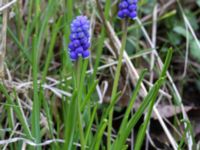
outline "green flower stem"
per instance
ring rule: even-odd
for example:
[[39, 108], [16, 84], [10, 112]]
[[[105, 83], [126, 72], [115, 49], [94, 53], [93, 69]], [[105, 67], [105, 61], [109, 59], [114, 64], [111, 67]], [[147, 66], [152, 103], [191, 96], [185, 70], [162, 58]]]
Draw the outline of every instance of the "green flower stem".
[[[78, 114], [77, 118], [78, 120], [78, 124], [80, 136], [81, 148], [81, 150], [85, 150], [85, 143], [84, 136], [83, 127], [80, 107], [82, 102], [83, 89], [84, 83], [85, 73], [87, 68], [88, 60], [82, 60], [82, 58], [79, 58], [77, 64], [76, 63], [77, 74], [76, 83], [76, 87], [78, 90], [78, 95], [77, 99], [78, 103], [77, 108]], [[82, 64], [83, 62], [83, 66]]]
[[[34, 37], [33, 48], [32, 60], [33, 64], [32, 63], [33, 77], [33, 87], [34, 91], [33, 102], [32, 119], [32, 133], [35, 139], [36, 144], [37, 143], [40, 143], [40, 138], [41, 140], [40, 133], [40, 112], [41, 104], [38, 93], [39, 92], [38, 89], [38, 85], [37, 81], [38, 75], [38, 50], [36, 48], [37, 39], [35, 35]], [[41, 147], [36, 147], [36, 150], [42, 149], [41, 148]]]
[[80, 107], [80, 103], [79, 102], [77, 108], [78, 106], [78, 123], [80, 136], [81, 146], [81, 150], [85, 150], [85, 142], [84, 138], [83, 127], [81, 117]]
[[[126, 20], [125, 19], [123, 23], [124, 30], [122, 31], [124, 31], [122, 39], [122, 44], [121, 46], [119, 55], [117, 68], [115, 76], [114, 81], [112, 92], [111, 101], [112, 102], [117, 93], [117, 91], [119, 80], [121, 70], [122, 62], [123, 55], [126, 44], [127, 34], [127, 29], [128, 25], [127, 27], [128, 21]], [[113, 107], [111, 111], [109, 114], [108, 130], [107, 143], [107, 149], [111, 149], [111, 132], [112, 128], [113, 112]]]

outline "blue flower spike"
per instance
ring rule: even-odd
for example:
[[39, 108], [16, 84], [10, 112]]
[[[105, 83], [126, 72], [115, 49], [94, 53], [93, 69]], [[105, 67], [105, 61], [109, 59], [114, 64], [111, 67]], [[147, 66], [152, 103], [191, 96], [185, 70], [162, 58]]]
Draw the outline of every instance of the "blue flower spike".
[[126, 18], [135, 19], [137, 15], [137, 4], [138, 0], [121, 0], [119, 4], [119, 6], [118, 17], [122, 19]]
[[85, 16], [78, 16], [72, 21], [71, 26], [70, 42], [68, 46], [69, 50], [69, 54], [72, 61], [76, 61], [79, 57], [83, 57], [85, 59], [89, 57], [90, 53], [89, 49], [90, 45], [90, 40], [89, 42], [90, 35], [89, 33], [90, 23], [87, 17]]

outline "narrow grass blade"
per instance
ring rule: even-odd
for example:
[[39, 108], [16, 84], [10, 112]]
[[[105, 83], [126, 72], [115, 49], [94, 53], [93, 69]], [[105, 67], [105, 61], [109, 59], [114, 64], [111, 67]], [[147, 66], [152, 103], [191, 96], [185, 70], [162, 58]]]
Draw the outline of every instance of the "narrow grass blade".
[[145, 110], [148, 106], [151, 101], [153, 101], [153, 99], [158, 93], [160, 87], [164, 80], [163, 78], [159, 80], [158, 80], [154, 86], [152, 88], [141, 104], [137, 111], [134, 115], [129, 121], [127, 124], [126, 128], [124, 130], [123, 134], [119, 135], [113, 145], [112, 149], [115, 150], [121, 150], [124, 144], [130, 133], [138, 121], [141, 117]]
[[162, 71], [160, 77], [162, 77], [166, 76], [167, 68], [168, 70], [172, 57], [173, 53], [173, 49], [171, 48], [169, 48], [168, 51], [165, 61]]
[[[76, 126], [77, 110], [76, 106], [77, 108], [77, 94], [78, 94], [76, 89], [75, 89], [71, 100], [67, 111], [67, 118], [66, 116], [67, 120], [65, 122], [65, 142], [63, 150], [64, 149], [71, 149], [73, 144], [74, 133]], [[67, 101], [66, 103], [68, 103]]]
[[19, 48], [22, 52], [26, 58], [29, 63], [32, 64], [32, 63], [31, 54], [30, 56], [28, 52], [25, 48], [24, 46], [23, 48], [23, 46], [14, 34], [10, 29], [9, 27], [7, 28], [8, 34], [14, 41]]
[[83, 110], [88, 103], [89, 99], [90, 101], [91, 96], [95, 89], [98, 82], [98, 80], [96, 80], [90, 88], [89, 91], [86, 96], [82, 103], [81, 107], [81, 111], [83, 111]]
[[15, 105], [15, 104], [12, 98], [8, 93], [5, 87], [3, 86], [5, 85], [0, 84], [0, 91], [5, 95], [6, 99], [11, 105], [11, 106], [15, 106], [17, 107], [13, 107], [14, 111], [16, 114], [16, 115], [20, 122], [23, 128], [25, 133], [26, 133], [27, 139], [28, 137], [31, 141], [33, 138], [31, 132], [27, 123], [29, 121], [27, 121], [25, 116], [24, 115], [22, 111], [22, 109], [19, 105]]
[[94, 120], [97, 110], [98, 106], [98, 104], [96, 104], [93, 110], [89, 123], [88, 123], [85, 135], [85, 139], [86, 145], [89, 137], [90, 131], [91, 133], [92, 124]]
[[32, 133], [35, 139], [36, 144], [37, 143], [40, 143], [40, 137], [41, 139], [40, 134], [40, 110], [41, 104], [38, 94], [39, 93], [38, 88], [38, 59], [37, 55], [38, 57], [38, 52], [36, 48], [36, 44], [37, 38], [38, 37], [34, 36], [33, 49], [32, 62], [33, 62], [32, 66], [33, 74], [33, 90], [34, 92], [33, 97], [33, 101], [32, 118]]
[[[145, 132], [149, 123], [151, 116], [155, 100], [156, 100], [157, 95], [158, 94], [154, 95], [155, 96], [151, 98], [154, 100], [151, 101], [149, 109], [145, 120], [143, 124], [142, 124], [138, 133], [137, 140], [136, 138], [135, 150], [140, 150], [145, 136]], [[173, 52], [171, 47], [168, 51], [167, 56], [165, 60], [165, 63], [163, 68], [161, 72], [160, 79], [165, 77], [166, 75], [167, 70], [171, 61], [172, 56]]]
[[104, 119], [101, 127], [99, 130], [97, 135], [94, 140], [94, 148], [93, 146], [91, 150], [99, 150], [100, 142], [101, 144], [103, 134], [107, 125], [107, 121], [108, 123], [107, 119]]
[[[126, 45], [127, 35], [127, 31], [128, 25], [127, 27], [128, 22], [125, 22], [128, 20], [124, 20], [124, 29], [125, 27], [124, 32], [122, 38], [122, 44], [120, 50], [118, 61], [117, 68], [115, 75], [112, 91], [111, 102], [114, 96], [115, 97], [116, 92], [117, 94], [118, 83], [120, 78], [120, 74], [122, 65], [122, 61], [124, 50]], [[107, 142], [107, 149], [111, 149], [111, 135], [112, 125], [113, 115], [113, 111], [112, 109], [109, 115], [108, 131]]]
[[[102, 135], [98, 135], [102, 133], [100, 132], [104, 132], [105, 128], [104, 129], [104, 125], [106, 125], [108, 124], [104, 122], [106, 121], [107, 123], [107, 118], [109, 114], [113, 108], [120, 94], [121, 93], [117, 93], [113, 100], [105, 111], [101, 118], [101, 120], [98, 126], [94, 139], [95, 139], [90, 147], [91, 147], [91, 150], [93, 150], [95, 148], [97, 149], [99, 147], [99, 143], [96, 144], [97, 140], [96, 142], [97, 137], [100, 141], [100, 137], [102, 137]], [[99, 140], [98, 142], [100, 142]]]
[[138, 80], [138, 81], [135, 88], [134, 87], [134, 91], [131, 99], [129, 105], [128, 103], [128, 108], [126, 110], [124, 117], [120, 126], [120, 129], [118, 135], [122, 134], [125, 127], [128, 121], [128, 120], [131, 110], [132, 109], [138, 93], [140, 89], [143, 78], [144, 80], [145, 73], [148, 71], [146, 70], [145, 70], [141, 72], [140, 77]]
[[61, 18], [60, 18], [57, 23], [53, 26], [53, 30], [52, 32], [51, 39], [49, 47], [47, 54], [47, 56], [44, 68], [43, 70], [42, 79], [41, 83], [43, 83], [45, 80], [48, 70], [51, 60], [53, 56], [53, 50], [55, 46], [56, 38], [56, 37], [58, 33], [61, 22]]
[[[136, 138], [135, 150], [140, 150], [144, 139], [146, 130], [150, 120], [154, 104], [155, 100], [156, 100], [157, 94], [154, 94], [150, 103], [150, 106], [149, 106], [147, 115], [144, 123], [142, 124], [138, 133], [137, 140]], [[157, 88], [156, 91], [158, 93], [159, 88]], [[163, 78], [162, 83], [164, 80]]]
[[180, 150], [184, 149], [183, 146], [184, 148], [184, 144], [187, 140], [187, 134], [189, 131], [192, 136], [193, 137], [192, 140], [194, 144], [193, 147], [193, 149], [195, 149], [195, 145], [196, 145], [194, 137], [195, 137], [194, 134], [192, 126], [190, 122], [191, 121], [185, 120], [181, 120], [182, 124], [183, 123], [188, 125], [186, 127], [183, 135], [178, 146], [178, 150]]

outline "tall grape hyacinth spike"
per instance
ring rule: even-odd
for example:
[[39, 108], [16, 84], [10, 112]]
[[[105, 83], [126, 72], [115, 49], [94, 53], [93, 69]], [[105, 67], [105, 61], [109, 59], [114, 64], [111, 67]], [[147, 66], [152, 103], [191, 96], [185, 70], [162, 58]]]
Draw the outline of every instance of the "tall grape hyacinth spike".
[[118, 17], [122, 19], [125, 18], [135, 19], [137, 15], [137, 4], [138, 0], [121, 0], [119, 4], [119, 6]]
[[71, 26], [70, 42], [68, 46], [69, 50], [69, 54], [72, 61], [76, 61], [79, 57], [79, 56], [84, 58], [88, 58], [90, 54], [89, 47], [90, 47], [90, 43], [89, 39], [90, 37], [89, 33], [90, 23], [87, 17], [85, 16], [78, 16], [72, 21]]

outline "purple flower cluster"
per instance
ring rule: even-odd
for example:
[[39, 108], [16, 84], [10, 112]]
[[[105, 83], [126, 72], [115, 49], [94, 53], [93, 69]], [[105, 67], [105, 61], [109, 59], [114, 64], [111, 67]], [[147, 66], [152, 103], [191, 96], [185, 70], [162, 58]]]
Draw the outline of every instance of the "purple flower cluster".
[[123, 18], [128, 18], [135, 19], [137, 15], [137, 4], [138, 0], [121, 0], [119, 4], [119, 6], [118, 17], [122, 19]]
[[89, 57], [90, 53], [88, 49], [89, 49], [90, 45], [89, 39], [90, 37], [89, 33], [90, 23], [86, 16], [78, 16], [72, 21], [71, 26], [70, 42], [68, 46], [69, 50], [69, 53], [71, 60], [76, 61], [80, 55], [81, 56], [84, 58], [85, 58]]

